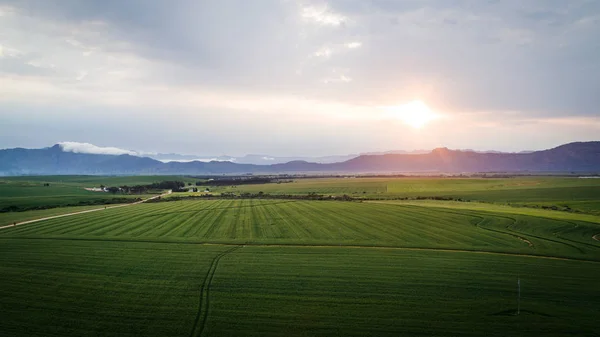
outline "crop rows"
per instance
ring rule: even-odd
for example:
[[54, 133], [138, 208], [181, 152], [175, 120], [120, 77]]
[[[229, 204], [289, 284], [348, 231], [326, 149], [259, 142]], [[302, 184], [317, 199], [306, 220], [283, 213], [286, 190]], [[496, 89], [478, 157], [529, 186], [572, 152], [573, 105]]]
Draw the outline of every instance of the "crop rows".
[[[93, 335], [138, 336], [268, 336], [297, 335], [324, 336], [338, 335], [351, 336], [443, 335], [490, 336], [522, 335], [533, 336], [594, 335], [599, 311], [600, 294], [595, 282], [599, 276], [597, 262], [565, 261], [527, 257], [438, 251], [413, 251], [359, 247], [284, 247], [203, 245], [166, 243], [15, 239], [0, 239], [0, 336], [70, 336]], [[521, 316], [516, 316], [515, 287], [517, 276], [522, 280]]]
[[595, 224], [484, 212], [447, 210], [433, 208], [350, 202], [264, 200], [254, 199], [250, 200], [212, 200], [171, 202], [139, 205], [49, 220], [4, 230], [0, 235], [5, 237], [111, 239], [128, 240], [271, 244], [319, 245], [349, 245], [382, 246], [476, 250], [600, 259], [600, 244], [590, 238], [600, 227]]
[[[313, 336], [531, 336], [594, 335], [597, 331], [596, 317], [600, 314], [600, 293], [594, 282], [599, 276], [597, 263], [540, 259], [515, 256], [493, 256], [484, 254], [387, 250], [356, 248], [283, 248], [245, 247], [222, 261], [220, 272], [214, 276], [210, 313], [205, 331], [212, 336], [280, 336], [284, 335]], [[521, 315], [516, 317], [516, 281], [520, 276], [522, 286]]]
[[126, 336], [187, 336], [196, 319], [200, 289], [206, 274], [215, 255], [225, 251], [226, 247], [203, 247], [200, 251], [191, 245], [140, 243], [90, 242], [43, 240], [0, 240], [0, 336], [74, 336], [97, 335]]
[[[545, 335], [593, 335], [596, 331], [600, 297], [596, 281], [599, 277], [600, 243], [591, 239], [600, 225], [577, 220], [563, 220], [480, 210], [439, 208], [408, 205], [356, 202], [274, 200], [226, 200], [222, 199], [148, 203], [37, 222], [0, 230], [0, 336], [70, 336], [93, 335], [137, 336], [333, 336], [463, 335], [468, 336]], [[522, 289], [521, 316], [516, 316], [516, 279], [521, 278]], [[539, 258], [519, 254], [563, 257], [571, 260]], [[516, 254], [510, 256], [488, 252]]]

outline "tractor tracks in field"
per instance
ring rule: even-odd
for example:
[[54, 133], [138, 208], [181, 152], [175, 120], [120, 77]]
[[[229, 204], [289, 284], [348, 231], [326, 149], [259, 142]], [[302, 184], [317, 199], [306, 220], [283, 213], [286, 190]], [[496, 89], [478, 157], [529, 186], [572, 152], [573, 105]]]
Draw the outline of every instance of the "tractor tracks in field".
[[[573, 244], [566, 242], [554, 239], [548, 237], [544, 237], [530, 233], [524, 233], [521, 231], [513, 228], [517, 223], [517, 219], [513, 217], [509, 216], [502, 216], [494, 215], [495, 217], [500, 218], [509, 219], [512, 223], [504, 227], [509, 231], [514, 233], [523, 234], [536, 239], [555, 243], [564, 245], [572, 248], [576, 250], [580, 253], [585, 255], [585, 251], [579, 247]], [[530, 247], [535, 249], [535, 246], [527, 239], [516, 234], [507, 233], [505, 234], [511, 235], [525, 242], [531, 243]], [[556, 238], [571, 242], [574, 241], [567, 239], [554, 235]]]
[[[523, 234], [517, 231], [512, 230], [510, 227], [516, 224], [516, 219], [511, 217], [499, 216], [494, 216], [497, 218], [502, 218], [507, 219], [511, 221], [511, 223], [505, 227], [507, 231], [496, 229], [488, 228], [481, 225], [487, 218], [483, 216], [471, 213], [469, 215], [480, 220], [475, 223], [475, 227], [482, 230], [493, 232], [499, 234], [506, 235], [525, 243], [531, 248], [535, 249], [535, 244], [527, 238], [516, 234], [510, 233], [511, 231], [516, 233]], [[441, 212], [460, 215], [465, 213], [456, 212], [448, 210], [442, 210]]]
[[[483, 220], [479, 221], [475, 226], [479, 228], [511, 236], [528, 244], [530, 248], [536, 248], [532, 241], [527, 238], [528, 237], [517, 235], [519, 234], [540, 240], [551, 242], [567, 246], [577, 251], [582, 254], [585, 254], [585, 250], [571, 243], [582, 244], [582, 242], [572, 240], [558, 235], [558, 233], [552, 233], [558, 239], [553, 239], [548, 237], [544, 237], [530, 233], [525, 233], [512, 227], [517, 224], [517, 219], [514, 217], [506, 215], [497, 215], [495, 214], [490, 217], [507, 219], [511, 221], [511, 223], [505, 227], [508, 232], [483, 227], [479, 225]], [[468, 214], [479, 219], [483, 218], [481, 215], [473, 214], [473, 211], [469, 210]], [[548, 219], [554, 221], [560, 221], [578, 226], [570, 221], [554, 219]], [[462, 214], [454, 211], [444, 209], [443, 212], [454, 214]], [[594, 245], [583, 243], [585, 245], [595, 247]], [[600, 237], [600, 233], [596, 235]]]
[[190, 337], [201, 336], [205, 328], [207, 319], [210, 302], [210, 286], [219, 263], [220, 259], [226, 255], [242, 247], [241, 245], [237, 245], [229, 249], [216, 255], [212, 260], [209, 268], [202, 283], [200, 290], [199, 303], [196, 317], [192, 329], [190, 333]]
[[[481, 229], [490, 231], [502, 234], [508, 235], [521, 241], [525, 243], [531, 248], [535, 248], [534, 244], [528, 239], [524, 237], [514, 234], [506, 232], [499, 230], [482, 227], [481, 224], [486, 218], [478, 216], [481, 220], [480, 221], [476, 223], [476, 227], [480, 228]], [[510, 225], [506, 226], [507, 230], [511, 230], [509, 227], [515, 224], [517, 219], [509, 218], [512, 222]]]
[[[598, 248], [598, 246], [592, 243], [585, 242], [574, 240], [564, 237], [560, 235], [560, 234], [565, 231], [557, 231], [559, 232], [554, 232], [553, 235], [564, 240], [565, 240], [578, 244], [582, 244], [589, 247]], [[569, 224], [573, 226], [573, 228], [578, 228], [579, 226], [580, 225], [571, 221], [563, 220], [564, 222]], [[600, 233], [597, 234], [592, 236], [592, 240], [600, 241]]]
[[336, 244], [282, 243], [270, 243], [252, 242], [238, 243], [222, 241], [186, 241], [130, 239], [100, 238], [58, 237], [38, 237], [26, 236], [20, 237], [0, 237], [0, 240], [43, 240], [66, 241], [108, 242], [129, 243], [158, 244], [194, 245], [207, 246], [219, 246], [232, 247], [232, 251], [244, 247], [260, 247], [267, 248], [271, 247], [292, 248], [328, 248], [351, 249], [370, 249], [393, 250], [416, 251], [446, 252], [451, 253], [468, 253], [526, 257], [557, 260], [586, 262], [595, 263], [600, 263], [600, 260], [555, 255], [533, 254], [505, 251], [483, 250], [475, 249], [445, 248], [410, 246], [374, 245]]

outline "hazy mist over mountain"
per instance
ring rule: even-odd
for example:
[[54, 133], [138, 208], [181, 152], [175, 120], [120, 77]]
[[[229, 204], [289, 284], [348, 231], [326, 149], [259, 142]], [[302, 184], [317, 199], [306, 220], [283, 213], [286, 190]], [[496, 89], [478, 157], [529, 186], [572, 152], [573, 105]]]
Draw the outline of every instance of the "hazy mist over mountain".
[[[317, 173], [390, 173], [421, 172], [436, 173], [490, 172], [600, 172], [600, 142], [581, 142], [562, 145], [552, 149], [527, 153], [484, 153], [437, 148], [426, 153], [395, 154], [366, 154], [337, 162], [323, 163], [295, 160], [282, 163], [260, 164], [213, 160], [207, 161], [174, 161], [166, 162], [130, 154], [83, 153], [79, 151], [65, 151], [64, 145], [56, 145], [48, 148], [36, 149], [25, 149], [21, 148], [0, 150], [0, 175], [52, 175], [77, 174], [110, 175], [177, 174], [203, 175], [224, 174], [246, 174], [251, 173], [270, 174]], [[93, 151], [100, 152], [105, 151], [94, 148]]]

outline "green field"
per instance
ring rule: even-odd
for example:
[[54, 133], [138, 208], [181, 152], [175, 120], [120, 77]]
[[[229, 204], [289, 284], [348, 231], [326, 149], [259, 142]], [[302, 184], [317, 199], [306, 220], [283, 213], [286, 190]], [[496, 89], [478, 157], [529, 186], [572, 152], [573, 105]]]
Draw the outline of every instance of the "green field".
[[[268, 199], [238, 199], [194, 200], [148, 203], [47, 220], [0, 230], [0, 336], [70, 336], [93, 335], [144, 336], [530, 336], [598, 335], [597, 319], [600, 315], [600, 242], [591, 238], [600, 232], [600, 217], [591, 212], [581, 213], [505, 205], [490, 188], [486, 202], [468, 202], [421, 200], [319, 201]], [[563, 178], [538, 178], [556, 182], [536, 189], [563, 189], [564, 203], [577, 188], [589, 188], [593, 193], [580, 198], [593, 198], [596, 187]], [[542, 203], [547, 192], [536, 198], [532, 191], [507, 178], [499, 192], [522, 190], [519, 202]], [[455, 193], [443, 186], [457, 182], [416, 180], [414, 189], [432, 188], [431, 193]], [[458, 194], [485, 190], [486, 180], [456, 190]], [[520, 313], [517, 317], [517, 279], [521, 285]], [[274, 185], [287, 193], [296, 183]], [[339, 183], [339, 179], [320, 187], [324, 191]], [[348, 191], [358, 188], [349, 178]]]
[[184, 176], [103, 176], [81, 175], [58, 175], [54, 176], [29, 176], [7, 177], [2, 177], [0, 180], [16, 182], [43, 182], [63, 184], [68, 184], [87, 187], [94, 186], [98, 186], [102, 184], [106, 186], [135, 185], [143, 185], [161, 181], [181, 181], [193, 183], [200, 179], [197, 179]]
[[3, 226], [25, 221], [43, 218], [65, 214], [78, 212], [90, 210], [95, 209], [102, 209], [105, 207], [109, 207], [114, 205], [106, 206], [102, 206], [97, 205], [93, 206], [84, 206], [62, 207], [39, 210], [26, 211], [22, 212], [10, 212], [0, 213], [0, 226]]
[[550, 206], [555, 206], [563, 208], [568, 206], [572, 209], [600, 215], [600, 179], [582, 179], [575, 177], [526, 177], [504, 178], [422, 178], [405, 177], [401, 178], [328, 178], [296, 179], [291, 183], [227, 186], [215, 188], [214, 192], [253, 193], [261, 192], [272, 194], [294, 194], [301, 195], [311, 193], [327, 195], [341, 195], [345, 194], [357, 198], [379, 198], [383, 199], [429, 197], [456, 198], [494, 203], [513, 204], [533, 207]]
[[[141, 185], [168, 180], [176, 180], [190, 182], [197, 180], [180, 176], [145, 176], [123, 177], [89, 176], [27, 176], [25, 177], [0, 177], [0, 209], [5, 209], [12, 206], [19, 209], [54, 208], [58, 207], [112, 203], [120, 203], [129, 202], [139, 198], [146, 198], [152, 195], [143, 195], [113, 194], [102, 192], [87, 191], [85, 188], [104, 186]], [[3, 217], [0, 212], [0, 223]], [[43, 186], [47, 183], [51, 186]]]

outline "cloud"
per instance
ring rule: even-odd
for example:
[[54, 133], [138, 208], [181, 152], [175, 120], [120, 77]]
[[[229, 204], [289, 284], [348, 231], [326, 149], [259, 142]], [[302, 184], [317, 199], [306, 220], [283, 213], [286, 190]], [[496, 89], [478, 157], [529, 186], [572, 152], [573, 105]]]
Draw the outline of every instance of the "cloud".
[[134, 151], [126, 150], [114, 147], [102, 147], [94, 145], [89, 143], [71, 142], [59, 142], [58, 144], [64, 152], [82, 153], [93, 154], [116, 155], [121, 155], [126, 154], [136, 156], [139, 154]]
[[310, 21], [323, 25], [338, 26], [345, 22], [347, 19], [346, 17], [338, 13], [331, 11], [328, 7], [323, 5], [324, 6], [307, 6], [302, 9], [302, 17]]
[[[338, 128], [330, 140], [331, 152], [373, 151], [376, 145], [399, 140], [376, 129], [392, 127], [380, 124], [376, 107], [398, 105], [417, 99], [449, 116], [468, 113], [472, 133], [478, 133], [476, 124], [491, 125], [485, 117], [505, 111], [519, 111], [519, 124], [527, 120], [595, 117], [600, 101], [599, 19], [600, 5], [597, 1], [483, 1], [279, 0], [177, 1], [177, 5], [160, 1], [0, 0], [0, 30], [2, 37], [0, 55], [0, 112], [0, 139], [21, 139], [5, 121], [10, 119], [21, 128], [36, 124], [39, 119], [25, 118], [28, 113], [44, 118], [48, 125], [38, 137], [53, 140], [59, 137], [106, 144], [107, 136], [94, 129], [95, 122], [105, 122], [108, 128], [127, 116], [132, 124], [141, 120], [158, 128], [169, 125], [160, 140], [139, 130], [135, 139], [124, 136], [118, 141], [107, 139], [114, 145], [176, 152], [178, 145], [192, 151], [218, 137], [211, 156], [238, 151], [236, 147], [251, 146], [249, 153], [278, 149], [304, 146], [310, 151], [326, 151], [318, 139], [329, 136], [332, 125], [360, 120], [376, 137], [363, 136], [362, 143], [352, 143], [355, 131]], [[204, 127], [201, 137], [193, 128], [183, 134], [176, 119]], [[255, 134], [277, 129], [275, 144]], [[517, 119], [493, 120], [493, 125], [511, 128]], [[537, 123], [545, 128], [563, 126], [556, 123]], [[454, 139], [450, 131], [440, 131], [439, 136]], [[586, 128], [571, 122], [570, 129]], [[498, 138], [501, 146], [507, 138]], [[457, 148], [471, 147], [456, 143]], [[310, 131], [315, 137], [305, 138]]]
[[174, 162], [178, 162], [187, 163], [196, 161], [203, 162], [210, 162], [214, 161], [221, 162], [235, 162], [236, 158], [230, 158], [226, 160], [225, 160], [218, 158], [215, 157], [211, 158], [205, 158], [185, 159], [160, 159], [158, 160], [164, 163]]
[[331, 49], [327, 47], [323, 47], [315, 52], [314, 53], [313, 55], [317, 57], [323, 57], [327, 58], [331, 56], [332, 52], [332, 50]]
[[349, 77], [345, 75], [341, 75], [337, 77], [329, 77], [322, 80], [324, 84], [325, 83], [347, 83], [352, 81], [352, 78]]

